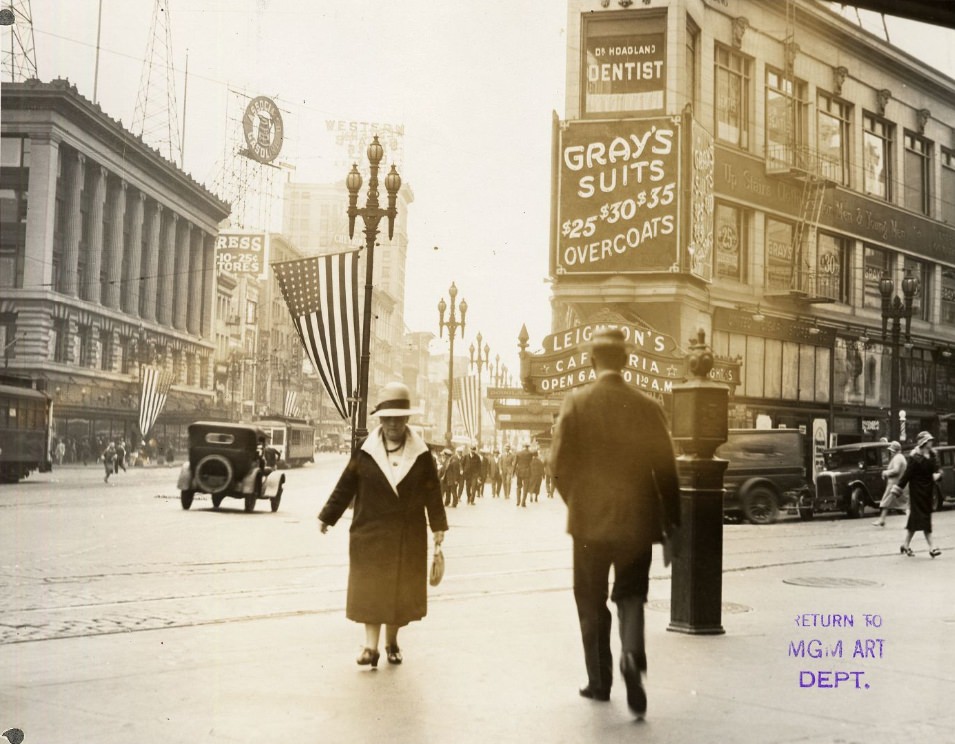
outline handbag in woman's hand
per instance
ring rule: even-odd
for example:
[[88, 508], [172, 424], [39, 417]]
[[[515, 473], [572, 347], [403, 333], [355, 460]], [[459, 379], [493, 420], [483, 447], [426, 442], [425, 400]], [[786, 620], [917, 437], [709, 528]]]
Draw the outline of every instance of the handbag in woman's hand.
[[439, 585], [443, 577], [445, 569], [445, 562], [443, 553], [440, 545], [435, 545], [434, 553], [430, 570], [429, 582], [431, 586], [435, 586]]

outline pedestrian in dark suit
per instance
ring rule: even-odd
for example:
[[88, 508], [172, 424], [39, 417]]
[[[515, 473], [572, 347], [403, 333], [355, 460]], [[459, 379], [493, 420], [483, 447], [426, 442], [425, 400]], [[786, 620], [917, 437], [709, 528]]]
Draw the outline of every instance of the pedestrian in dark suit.
[[482, 463], [481, 458], [475, 447], [471, 446], [465, 454], [462, 465], [464, 481], [466, 488], [467, 503], [474, 506], [482, 471]]
[[552, 448], [555, 485], [568, 507], [568, 532], [573, 536], [574, 588], [588, 680], [580, 696], [601, 701], [609, 700], [612, 681], [612, 660], [610, 641], [612, 619], [607, 604], [610, 566], [614, 567], [614, 585], [610, 597], [617, 606], [621, 651], [620, 669], [627, 687], [627, 699], [631, 710], [641, 718], [647, 709], [642, 677], [647, 667], [644, 632], [644, 605], [646, 601], [653, 543], [667, 540], [671, 545], [680, 522], [678, 480], [673, 447], [661, 405], [625, 382], [621, 373], [629, 352], [622, 330], [602, 329], [595, 332], [590, 355], [598, 379], [582, 389], [573, 390], [563, 401]]
[[531, 465], [532, 455], [529, 448], [529, 444], [524, 444], [522, 449], [516, 454], [514, 468], [517, 486], [517, 501], [516, 506], [521, 507], [526, 507], [526, 502], [530, 481]]

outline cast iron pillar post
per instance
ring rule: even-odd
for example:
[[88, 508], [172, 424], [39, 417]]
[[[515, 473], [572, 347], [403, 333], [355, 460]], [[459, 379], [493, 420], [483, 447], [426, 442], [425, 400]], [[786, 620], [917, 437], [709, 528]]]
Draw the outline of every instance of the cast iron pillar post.
[[687, 381], [673, 386], [673, 440], [681, 445], [684, 453], [677, 458], [680, 482], [681, 520], [682, 524], [672, 570], [670, 631], [701, 635], [722, 634], [721, 613], [723, 536], [723, 475], [728, 462], [713, 456], [716, 448], [727, 439], [728, 387], [711, 381], [708, 376], [713, 364], [713, 354], [706, 344], [704, 330], [699, 330], [696, 339], [691, 339], [687, 363]]

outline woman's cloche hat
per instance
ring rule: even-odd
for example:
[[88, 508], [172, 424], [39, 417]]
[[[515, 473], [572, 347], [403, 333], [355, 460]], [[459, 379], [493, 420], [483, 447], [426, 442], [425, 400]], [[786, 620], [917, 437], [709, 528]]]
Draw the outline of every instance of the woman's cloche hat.
[[371, 413], [380, 417], [407, 417], [422, 413], [419, 409], [411, 407], [410, 398], [410, 389], [401, 382], [392, 382], [387, 384], [381, 389], [379, 403]]
[[930, 432], [926, 431], [922, 431], [917, 435], [916, 446], [919, 447], [923, 446], [925, 443], [934, 440], [934, 436]]

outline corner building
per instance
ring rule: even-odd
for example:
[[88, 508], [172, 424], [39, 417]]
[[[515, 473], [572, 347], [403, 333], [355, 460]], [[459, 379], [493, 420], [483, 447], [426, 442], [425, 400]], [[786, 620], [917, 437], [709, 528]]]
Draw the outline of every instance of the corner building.
[[2, 163], [0, 169], [0, 336], [5, 374], [35, 379], [53, 398], [55, 435], [85, 446], [94, 460], [108, 440], [123, 437], [129, 442], [139, 442], [138, 415], [141, 364], [159, 364], [173, 376], [173, 385], [151, 437], [181, 453], [186, 424], [200, 417], [215, 415], [213, 386], [215, 294], [214, 243], [218, 223], [228, 216], [230, 207], [80, 94], [67, 80], [4, 83], [2, 90]]
[[[892, 361], [898, 362], [898, 408], [905, 440], [928, 428], [942, 441], [955, 441], [955, 201], [955, 80], [856, 26], [821, 3], [805, 1], [705, 0], [568, 0], [566, 114], [554, 123], [554, 187], [551, 261], [553, 331], [605, 320], [644, 324], [685, 344], [702, 327], [716, 355], [741, 363], [730, 397], [730, 427], [799, 427], [820, 445], [877, 439], [890, 433]], [[890, 321], [884, 338], [881, 280], [890, 279], [899, 298], [905, 276], [917, 278], [909, 340], [892, 349]]]

